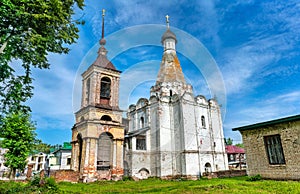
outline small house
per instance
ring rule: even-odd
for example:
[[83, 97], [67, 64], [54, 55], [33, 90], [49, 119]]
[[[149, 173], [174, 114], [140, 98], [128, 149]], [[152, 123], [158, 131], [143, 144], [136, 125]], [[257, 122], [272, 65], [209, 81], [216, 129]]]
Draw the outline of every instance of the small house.
[[300, 115], [297, 115], [288, 117], [254, 124], [231, 129], [234, 131], [239, 131], [242, 135], [246, 153], [247, 155], [247, 174], [251, 176], [259, 174], [264, 178], [275, 179], [285, 179], [300, 180]]
[[71, 159], [71, 153], [72, 147], [70, 143], [68, 142], [64, 142], [63, 146], [60, 146], [59, 148], [52, 151], [51, 152], [48, 156], [47, 159], [47, 170], [65, 170], [70, 169]]
[[229, 169], [240, 169], [245, 168], [246, 164], [246, 161], [245, 152], [244, 148], [239, 147], [234, 145], [226, 145], [225, 148], [227, 154], [228, 160]]

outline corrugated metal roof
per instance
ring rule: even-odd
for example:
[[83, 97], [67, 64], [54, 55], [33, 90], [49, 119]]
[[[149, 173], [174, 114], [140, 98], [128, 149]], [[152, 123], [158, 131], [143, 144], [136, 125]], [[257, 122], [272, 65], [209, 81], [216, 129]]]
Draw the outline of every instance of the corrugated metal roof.
[[232, 145], [226, 145], [225, 150], [226, 148], [226, 153], [230, 154], [239, 153], [245, 153], [245, 150], [242, 148]]

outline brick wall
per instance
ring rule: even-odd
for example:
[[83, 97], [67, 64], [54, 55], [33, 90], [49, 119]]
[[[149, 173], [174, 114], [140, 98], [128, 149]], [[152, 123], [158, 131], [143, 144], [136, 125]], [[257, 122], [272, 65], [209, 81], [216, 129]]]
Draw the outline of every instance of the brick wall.
[[[300, 121], [295, 122], [291, 122], [274, 125], [250, 130], [241, 131], [243, 138], [247, 159], [247, 167], [248, 165], [247, 173], [249, 176], [253, 176], [259, 174], [264, 178], [275, 179], [287, 179], [300, 180], [300, 140]], [[277, 134], [280, 135], [284, 156], [286, 164], [274, 165], [269, 164], [268, 158], [264, 143], [264, 136], [275, 135]]]
[[52, 170], [54, 171], [50, 171], [50, 177], [54, 178], [57, 181], [55, 182], [60, 182], [64, 181], [69, 182], [78, 182], [79, 180], [79, 172], [78, 172], [71, 170]]

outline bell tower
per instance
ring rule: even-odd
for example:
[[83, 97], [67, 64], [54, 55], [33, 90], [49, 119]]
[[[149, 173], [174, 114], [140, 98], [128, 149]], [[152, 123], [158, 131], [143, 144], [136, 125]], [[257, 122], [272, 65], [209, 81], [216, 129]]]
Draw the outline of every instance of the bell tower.
[[104, 37], [104, 22], [105, 10], [102, 10], [102, 37], [100, 41], [100, 47], [98, 51], [98, 55], [96, 59], [82, 75], [82, 93], [81, 106], [80, 110], [75, 113], [76, 122], [72, 130], [72, 157], [71, 168], [76, 171], [79, 171], [80, 179], [85, 182], [93, 181], [103, 179], [111, 180], [113, 176], [117, 179], [123, 177], [123, 153], [124, 131], [124, 127], [122, 124], [122, 112], [119, 108], [119, 84], [121, 71], [117, 70], [113, 64], [107, 58], [107, 51], [105, 47], [106, 41]]

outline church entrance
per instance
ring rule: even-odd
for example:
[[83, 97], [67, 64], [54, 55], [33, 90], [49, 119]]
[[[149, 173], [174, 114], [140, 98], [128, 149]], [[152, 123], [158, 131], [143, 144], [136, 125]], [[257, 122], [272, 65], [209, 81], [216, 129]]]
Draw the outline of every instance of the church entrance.
[[205, 173], [211, 173], [212, 172], [211, 165], [210, 163], [206, 163], [205, 166]]

